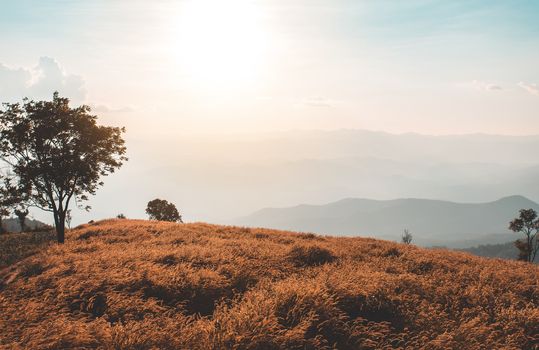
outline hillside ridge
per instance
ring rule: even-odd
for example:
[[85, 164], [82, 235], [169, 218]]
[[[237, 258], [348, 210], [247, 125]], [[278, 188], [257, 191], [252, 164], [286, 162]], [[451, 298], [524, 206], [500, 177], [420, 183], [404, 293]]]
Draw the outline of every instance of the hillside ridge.
[[462, 202], [449, 200], [425, 198], [408, 197], [389, 199], [376, 199], [356, 197], [350, 197], [322, 204], [311, 204], [303, 203], [293, 206], [271, 207], [262, 208], [254, 212], [250, 215], [263, 211], [270, 210], [275, 210], [299, 208], [309, 208], [313, 207], [317, 208], [334, 205], [361, 202], [384, 203], [393, 203], [405, 201], [429, 202], [438, 203], [442, 203], [464, 205], [480, 205], [510, 202], [528, 203], [532, 205], [539, 205], [538, 203], [533, 201], [525, 196], [521, 195], [507, 195], [496, 200], [480, 202]]
[[539, 269], [535, 266], [520, 262], [476, 257], [466, 253], [427, 249], [368, 238], [333, 237], [272, 230], [196, 223], [188, 224], [112, 219], [80, 226], [68, 233], [65, 245], [53, 245], [17, 264], [0, 286], [0, 328], [0, 347], [43, 349], [65, 348], [132, 349], [220, 349], [227, 348], [250, 349], [348, 349], [415, 348], [441, 349], [454, 348], [479, 349], [487, 348], [532, 349], [539, 339]]

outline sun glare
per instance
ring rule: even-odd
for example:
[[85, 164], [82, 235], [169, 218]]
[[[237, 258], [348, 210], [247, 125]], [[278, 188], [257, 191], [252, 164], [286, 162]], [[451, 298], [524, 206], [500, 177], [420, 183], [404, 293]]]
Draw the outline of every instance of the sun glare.
[[176, 52], [182, 73], [190, 77], [194, 83], [206, 88], [226, 87], [227, 89], [248, 86], [255, 82], [262, 72], [267, 44], [267, 34], [263, 29], [261, 23], [261, 10], [250, 1], [242, 0], [223, 1], [219, 0], [192, 0], [182, 4], [178, 19], [176, 41]]

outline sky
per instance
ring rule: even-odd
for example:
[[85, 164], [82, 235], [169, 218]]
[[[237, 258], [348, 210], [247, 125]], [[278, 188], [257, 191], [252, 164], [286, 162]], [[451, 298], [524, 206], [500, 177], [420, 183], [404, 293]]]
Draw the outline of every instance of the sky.
[[[391, 191], [392, 183], [377, 183], [378, 192], [356, 184], [338, 184], [339, 170], [335, 168], [325, 189], [313, 178], [307, 191], [301, 188], [304, 168], [296, 174], [280, 174], [278, 170], [293, 171], [287, 161], [307, 162], [320, 156], [314, 151], [333, 144], [318, 142], [304, 158], [285, 159], [289, 151], [275, 152], [267, 144], [241, 143], [241, 157], [224, 153], [237, 138], [255, 140], [285, 133], [286, 145], [304, 147], [293, 141], [301, 131], [370, 130], [396, 134], [453, 135], [470, 134], [539, 135], [539, 1], [509, 0], [444, 1], [440, 0], [375, 1], [345, 0], [91, 0], [0, 0], [0, 102], [15, 102], [25, 97], [50, 100], [55, 89], [75, 105], [89, 104], [103, 125], [126, 126], [129, 162], [107, 182], [95, 199], [101, 206], [115, 202], [119, 206], [81, 215], [79, 220], [115, 214], [124, 206], [127, 215], [144, 217], [142, 202], [161, 196], [177, 201], [186, 211], [187, 220], [240, 215], [267, 205], [292, 205], [311, 200], [322, 203], [348, 196], [384, 197], [428, 195], [418, 191]], [[242, 179], [256, 183], [242, 193], [245, 206], [236, 208], [229, 203], [242, 189]], [[286, 189], [275, 182], [263, 196], [255, 191], [277, 177], [286, 182]], [[271, 167], [272, 179], [263, 171], [248, 179], [254, 165]], [[261, 165], [262, 152], [271, 153], [272, 163]], [[315, 137], [339, 139], [340, 133]], [[475, 199], [494, 199], [492, 193]], [[117, 203], [119, 198], [129, 198], [129, 203]], [[281, 196], [278, 190], [289, 191], [290, 196]]]
[[0, 0], [0, 94], [3, 101], [19, 100], [23, 97], [49, 98], [55, 89], [77, 103], [92, 105], [104, 122], [126, 125], [132, 136], [171, 134], [183, 135], [306, 129], [362, 129], [433, 134], [489, 133], [498, 134], [539, 134], [539, 1], [444, 1], [422, 0], [399, 1], [243, 0], [126, 1], [120, 0], [68, 1]]

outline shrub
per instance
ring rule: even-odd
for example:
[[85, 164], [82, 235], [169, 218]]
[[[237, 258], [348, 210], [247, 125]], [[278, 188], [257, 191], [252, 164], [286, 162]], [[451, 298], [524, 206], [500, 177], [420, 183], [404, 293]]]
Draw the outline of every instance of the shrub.
[[21, 276], [28, 277], [32, 277], [37, 276], [44, 272], [45, 268], [42, 264], [42, 263], [35, 261], [31, 261], [25, 263], [21, 265], [20, 270], [20, 272]]
[[390, 248], [384, 252], [383, 256], [386, 257], [398, 257], [402, 254], [399, 250], [399, 249], [395, 247], [392, 247]]
[[301, 233], [300, 238], [308, 240], [314, 239], [318, 238], [316, 237], [318, 236], [312, 233], [304, 233], [306, 234], [302, 234]]
[[297, 266], [316, 266], [324, 264], [333, 262], [336, 258], [334, 254], [329, 250], [325, 248], [315, 245], [306, 246], [304, 245], [296, 245], [290, 250], [288, 254], [288, 258]]

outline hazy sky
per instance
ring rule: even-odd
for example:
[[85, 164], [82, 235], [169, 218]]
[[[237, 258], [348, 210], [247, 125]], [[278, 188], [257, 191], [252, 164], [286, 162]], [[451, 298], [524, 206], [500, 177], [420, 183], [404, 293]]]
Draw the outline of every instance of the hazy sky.
[[132, 138], [148, 135], [265, 131], [300, 129], [325, 129], [352, 128], [436, 134], [481, 132], [503, 134], [539, 134], [539, 54], [539, 1], [458, 1], [258, 0], [187, 0], [183, 1], [99, 0], [88, 1], [0, 0], [0, 96], [3, 101], [20, 99], [24, 96], [48, 99], [55, 88], [76, 102], [91, 104], [104, 122], [126, 125]]
[[[527, 140], [516, 140], [517, 148], [506, 148], [474, 136], [469, 147], [480, 150], [480, 156], [465, 158], [460, 144], [434, 152], [423, 138], [390, 136], [328, 131], [338, 129], [369, 129], [395, 133], [452, 134], [472, 133], [539, 134], [539, 36], [539, 1], [325, 0], [191, 0], [177, 1], [155, 0], [0, 0], [0, 101], [16, 101], [26, 97], [50, 100], [55, 89], [78, 104], [90, 104], [103, 124], [126, 126], [129, 162], [91, 199], [91, 213], [75, 212], [75, 222], [113, 216], [123, 211], [129, 217], [144, 217], [145, 202], [159, 196], [177, 204], [187, 221], [233, 218], [264, 207], [326, 202], [352, 196], [384, 199], [407, 196], [470, 201], [492, 200], [504, 195], [521, 194], [536, 198], [536, 161], [520, 162], [518, 155], [527, 153]], [[406, 162], [398, 151], [409, 147], [423, 163]], [[498, 155], [516, 150], [507, 158], [523, 164], [507, 165]], [[411, 145], [400, 146], [400, 139], [412, 138]], [[51, 221], [44, 213], [36, 213], [40, 219]], [[240, 142], [240, 138], [263, 141]], [[298, 132], [316, 129], [321, 133]], [[456, 159], [467, 164], [451, 164]]]

